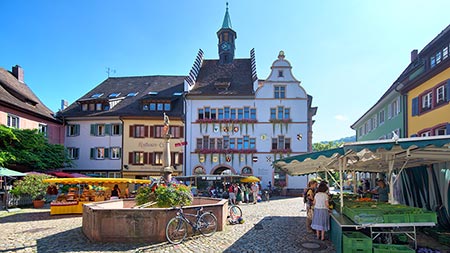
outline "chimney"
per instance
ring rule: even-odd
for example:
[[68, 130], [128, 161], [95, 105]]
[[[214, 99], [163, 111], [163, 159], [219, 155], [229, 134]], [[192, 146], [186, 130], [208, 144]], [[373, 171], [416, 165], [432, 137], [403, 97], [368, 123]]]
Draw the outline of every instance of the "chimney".
[[68, 101], [63, 99], [61, 101], [61, 110], [65, 110], [68, 106]]
[[411, 62], [412, 62], [417, 58], [418, 54], [418, 50], [416, 49], [415, 49], [411, 51]]
[[16, 77], [18, 81], [24, 83], [24, 72], [23, 68], [18, 65], [12, 67], [12, 74]]

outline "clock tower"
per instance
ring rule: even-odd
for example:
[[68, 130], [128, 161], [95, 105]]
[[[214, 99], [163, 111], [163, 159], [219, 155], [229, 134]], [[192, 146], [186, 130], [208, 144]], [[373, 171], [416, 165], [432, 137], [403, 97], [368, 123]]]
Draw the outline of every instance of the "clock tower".
[[221, 29], [217, 32], [218, 40], [218, 46], [219, 60], [220, 64], [225, 64], [232, 63], [234, 58], [235, 46], [235, 40], [237, 36], [236, 32], [232, 28], [230, 16], [228, 10], [228, 2], [226, 5], [226, 10], [223, 22]]

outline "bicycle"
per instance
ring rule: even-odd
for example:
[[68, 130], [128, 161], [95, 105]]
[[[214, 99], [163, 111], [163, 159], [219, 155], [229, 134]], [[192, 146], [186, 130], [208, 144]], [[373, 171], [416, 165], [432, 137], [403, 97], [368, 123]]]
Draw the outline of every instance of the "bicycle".
[[229, 215], [232, 221], [238, 221], [238, 219], [242, 217], [242, 211], [240, 207], [232, 204], [228, 206], [229, 214], [231, 215]]
[[[176, 216], [169, 221], [166, 226], [166, 237], [169, 242], [173, 244], [179, 244], [186, 238], [187, 234], [187, 223], [191, 226], [194, 232], [199, 231], [202, 235], [207, 236], [212, 236], [216, 232], [217, 228], [217, 219], [212, 212], [203, 212], [203, 207], [195, 208], [197, 212], [196, 215], [192, 214], [184, 213], [182, 207], [174, 207], [177, 211]], [[185, 216], [195, 217], [195, 222], [192, 221]]]

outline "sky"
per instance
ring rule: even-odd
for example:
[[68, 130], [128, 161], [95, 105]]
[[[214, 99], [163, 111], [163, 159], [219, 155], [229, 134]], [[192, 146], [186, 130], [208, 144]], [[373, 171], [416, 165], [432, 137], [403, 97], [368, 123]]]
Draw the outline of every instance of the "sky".
[[[449, 24], [450, 0], [365, 0], [320, 0], [316, 1], [296, 0], [271, 1], [261, 0], [229, 0], [229, 10], [233, 27], [237, 34], [235, 58], [250, 58], [250, 49], [255, 48], [258, 78], [265, 79], [269, 75], [271, 66], [281, 49], [285, 52], [286, 58], [292, 65], [294, 75], [313, 98], [313, 105], [318, 107], [313, 128], [313, 142], [339, 139], [356, 133], [349, 127], [372, 106], [395, 80], [410, 62], [410, 52], [414, 49], [422, 49]], [[56, 112], [60, 109], [61, 99], [68, 100], [71, 104], [108, 77], [106, 69], [110, 68], [110, 76], [175, 75], [188, 75], [199, 48], [204, 51], [206, 59], [218, 59], [216, 34], [222, 23], [225, 11], [225, 0], [153, 0], [131, 1], [108, 0], [50, 1], [0, 0], [2, 31], [0, 37], [0, 67], [10, 70], [16, 63], [24, 68], [25, 81], [46, 106]]]

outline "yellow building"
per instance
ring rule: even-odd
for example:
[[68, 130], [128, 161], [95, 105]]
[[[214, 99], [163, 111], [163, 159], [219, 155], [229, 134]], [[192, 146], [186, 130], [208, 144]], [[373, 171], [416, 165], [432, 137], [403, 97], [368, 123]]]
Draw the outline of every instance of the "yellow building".
[[407, 118], [406, 127], [408, 136], [412, 137], [417, 136], [425, 136], [450, 135], [450, 57], [449, 53], [450, 47], [450, 24], [418, 54], [416, 49], [411, 54], [411, 63], [399, 79], [402, 87], [401, 92], [407, 96]]
[[[141, 117], [123, 117], [124, 132], [123, 133], [124, 138], [123, 145], [123, 177], [141, 179], [151, 176], [161, 176], [163, 168], [163, 153], [165, 142], [163, 135], [163, 117], [161, 112], [161, 117], [156, 117], [145, 119]], [[169, 133], [172, 137], [170, 141], [171, 159], [171, 164], [174, 169], [174, 175], [181, 175], [183, 170], [183, 157], [184, 127], [182, 121], [178, 118], [170, 117], [170, 128]]]

